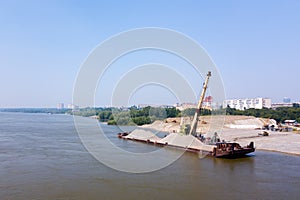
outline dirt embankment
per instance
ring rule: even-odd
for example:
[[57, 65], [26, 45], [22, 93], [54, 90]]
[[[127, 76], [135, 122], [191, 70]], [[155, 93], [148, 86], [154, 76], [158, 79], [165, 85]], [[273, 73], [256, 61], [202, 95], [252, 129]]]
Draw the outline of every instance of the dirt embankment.
[[[214, 132], [218, 132], [219, 136], [226, 141], [236, 141], [242, 145], [246, 145], [252, 141], [254, 141], [256, 148], [261, 150], [265, 150], [274, 151], [292, 154], [300, 155], [300, 134], [292, 132], [278, 132], [268, 131], [269, 136], [258, 136], [259, 133], [262, 133], [262, 130], [256, 130], [266, 124], [272, 124], [276, 123], [272, 120], [252, 117], [253, 116], [201, 116], [197, 127], [197, 131], [207, 136], [208, 137], [214, 133]], [[187, 118], [182, 119], [180, 118], [169, 118], [163, 121], [156, 121], [152, 124], [142, 126], [145, 127], [166, 132], [179, 132], [181, 122], [186, 123], [190, 123], [191, 119]]]

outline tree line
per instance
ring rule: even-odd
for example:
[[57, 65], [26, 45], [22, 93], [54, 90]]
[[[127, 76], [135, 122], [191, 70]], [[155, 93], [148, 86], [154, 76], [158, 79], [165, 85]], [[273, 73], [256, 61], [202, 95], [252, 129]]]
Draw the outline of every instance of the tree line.
[[127, 110], [116, 109], [112, 109], [109, 114], [110, 114], [109, 119], [105, 118], [100, 114], [99, 116], [99, 120], [102, 121], [107, 120], [108, 124], [111, 125], [141, 125], [153, 123], [156, 120], [160, 120], [173, 117], [178, 117], [180, 113], [181, 112], [177, 109], [173, 107], [166, 108], [162, 108], [150, 107], [150, 106], [142, 108], [138, 108], [134, 106], [132, 107], [131, 107]]
[[[5, 112], [15, 112], [38, 113], [65, 114], [79, 115], [84, 117], [97, 116], [100, 122], [106, 122], [111, 125], [138, 125], [149, 124], [157, 120], [162, 120], [167, 118], [178, 117], [192, 117], [196, 111], [196, 108], [189, 108], [182, 111], [179, 110], [174, 107], [163, 108], [157, 107], [150, 107], [138, 108], [135, 106], [128, 108], [84, 108], [79, 110], [73, 111], [70, 109], [41, 108], [16, 108], [0, 109], [0, 111]], [[266, 108], [260, 109], [255, 109], [237, 110], [233, 108], [228, 107], [224, 109], [220, 109], [212, 111], [205, 109], [201, 109], [200, 115], [222, 114], [231, 115], [241, 115], [259, 117], [264, 118], [275, 119], [277, 122], [282, 123], [286, 120], [291, 119], [300, 122], [300, 104], [294, 104], [293, 107], [282, 107], [275, 109], [270, 109]]]
[[300, 122], [300, 111], [299, 104], [296, 104], [292, 107], [281, 107], [274, 109], [265, 108], [261, 109], [253, 109], [253, 108], [245, 110], [237, 110], [233, 108], [227, 107], [226, 110], [226, 114], [229, 115], [241, 115], [258, 117], [263, 118], [275, 119], [277, 122], [282, 123], [286, 120], [295, 120], [299, 122]]
[[[189, 117], [193, 116], [196, 111], [196, 108], [189, 108], [182, 111], [179, 110], [174, 107], [160, 108], [162, 107], [152, 107], [148, 106], [143, 108], [138, 108], [135, 106], [128, 108], [85, 108], [75, 112], [69, 111], [69, 114], [72, 114], [86, 117], [91, 116], [97, 116], [100, 122], [106, 122], [110, 125], [139, 125], [150, 124], [157, 120], [162, 120], [168, 118], [178, 117], [185, 116], [189, 116]], [[212, 111], [204, 109], [201, 111], [201, 115], [210, 115]]]

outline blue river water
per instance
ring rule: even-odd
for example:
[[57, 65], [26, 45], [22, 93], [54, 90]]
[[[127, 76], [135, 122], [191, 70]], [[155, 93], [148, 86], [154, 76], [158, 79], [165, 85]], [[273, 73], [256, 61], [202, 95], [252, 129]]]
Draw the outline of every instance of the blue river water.
[[[209, 157], [202, 159], [195, 153], [186, 153], [172, 164], [160, 170], [148, 173], [136, 174], [120, 172], [103, 165], [88, 152], [83, 145], [75, 129], [72, 116], [64, 115], [30, 114], [20, 113], [0, 113], [0, 199], [56, 199], [60, 200], [69, 199], [79, 200], [94, 199], [175, 199], [295, 199], [300, 199], [300, 157], [277, 153], [258, 151], [251, 156], [237, 159], [220, 159]], [[102, 128], [109, 139], [118, 146], [133, 152], [143, 152], [152, 151], [159, 147], [119, 139], [115, 136], [119, 131], [118, 127], [102, 125]], [[170, 148], [168, 151], [177, 151]]]

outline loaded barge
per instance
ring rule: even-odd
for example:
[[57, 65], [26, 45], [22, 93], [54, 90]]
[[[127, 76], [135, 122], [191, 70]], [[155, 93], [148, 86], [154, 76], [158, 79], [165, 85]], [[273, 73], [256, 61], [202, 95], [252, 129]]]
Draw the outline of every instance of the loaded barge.
[[200, 153], [220, 158], [231, 158], [242, 157], [250, 153], [255, 151], [254, 144], [252, 141], [248, 146], [241, 147], [239, 143], [233, 142], [220, 142], [207, 144], [203, 142], [198, 138], [191, 135], [184, 135], [177, 133], [171, 133], [163, 138], [159, 138], [149, 131], [141, 130], [136, 130], [128, 134], [127, 132], [118, 134], [118, 137], [122, 139], [129, 140], [151, 144], [156, 146], [165, 147], [172, 147], [182, 149], [188, 151], [197, 153], [202, 152]]
[[130, 133], [126, 132], [118, 134], [118, 137], [122, 139], [137, 141], [155, 145], [160, 146], [166, 146], [184, 149], [185, 151], [199, 152], [219, 158], [221, 157], [232, 158], [245, 156], [245, 155], [255, 151], [254, 143], [252, 142], [248, 145], [243, 147], [239, 144], [235, 142], [229, 142], [221, 141], [216, 132], [213, 137], [210, 141], [204, 141], [203, 137], [199, 137], [199, 134], [196, 133], [197, 125], [199, 119], [199, 115], [201, 110], [202, 104], [211, 74], [211, 72], [208, 72], [198, 104], [193, 120], [191, 125], [187, 124], [182, 124], [181, 133], [171, 133], [166, 136], [167, 137], [161, 138], [158, 137], [150, 131], [139, 129], [135, 130]]

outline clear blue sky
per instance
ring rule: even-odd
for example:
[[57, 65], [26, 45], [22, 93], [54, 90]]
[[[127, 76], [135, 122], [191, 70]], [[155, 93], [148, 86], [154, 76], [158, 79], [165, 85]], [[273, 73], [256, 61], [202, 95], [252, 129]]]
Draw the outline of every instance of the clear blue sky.
[[[0, 107], [56, 107], [57, 103], [62, 102], [68, 103], [72, 101], [73, 85], [80, 66], [91, 50], [104, 40], [111, 36], [120, 32], [135, 28], [148, 27], [159, 27], [173, 29], [188, 35], [204, 47], [213, 59], [220, 71], [224, 82], [227, 98], [262, 97], [272, 98], [273, 102], [280, 102], [284, 96], [290, 97], [295, 101], [300, 101], [299, 85], [300, 71], [300, 1], [295, 0], [279, 1], [274, 0], [234, 1], [176, 1], [159, 0], [139, 1], [104, 1], [64, 0], [50, 1], [40, 0], [32, 1], [0, 0], [0, 94]], [[172, 98], [166, 96], [163, 103], [174, 103]], [[135, 96], [140, 101], [146, 100], [141, 97]], [[104, 101], [99, 104], [109, 104]]]

